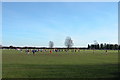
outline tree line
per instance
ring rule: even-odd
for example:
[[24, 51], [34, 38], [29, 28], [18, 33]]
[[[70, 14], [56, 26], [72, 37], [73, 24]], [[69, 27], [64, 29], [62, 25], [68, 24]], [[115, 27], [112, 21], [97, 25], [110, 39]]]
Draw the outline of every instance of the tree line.
[[106, 44], [100, 43], [102, 44], [90, 44], [92, 45], [88, 44], [88, 49], [103, 49], [116, 50], [120, 49], [120, 45], [116, 44], [108, 44], [104, 43]]
[[[117, 50], [120, 49], [120, 45], [117, 44], [107, 44], [105, 43], [104, 45], [102, 42], [101, 44], [98, 44], [98, 42], [96, 40], [94, 40], [94, 44], [91, 44], [92, 45], [88, 44], [88, 47], [81, 48], [81, 47], [77, 48], [76, 47], [72, 47], [74, 45], [73, 40], [71, 39], [71, 37], [66, 37], [64, 44], [66, 46], [66, 48], [59, 48], [59, 49], [66, 49], [67, 48], [67, 49], [109, 49], [109, 50]], [[2, 47], [0, 47], [1, 49], [17, 49], [17, 48], [20, 48], [20, 49], [55, 49], [55, 47], [54, 47], [54, 42], [53, 41], [49, 41], [49, 48], [46, 47], [15, 47], [11, 45], [11, 46], [8, 47], [4, 47], [2, 46]], [[58, 48], [57, 49], [58, 49]]]

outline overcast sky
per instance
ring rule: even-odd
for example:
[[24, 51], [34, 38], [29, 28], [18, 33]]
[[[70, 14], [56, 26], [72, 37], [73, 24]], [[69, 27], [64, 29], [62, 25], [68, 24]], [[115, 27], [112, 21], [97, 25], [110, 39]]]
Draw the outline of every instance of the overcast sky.
[[12, 2], [6, 3], [8, 2], [4, 2], [3, 4], [2, 2], [2, 23], [3, 41], [3, 45], [7, 46], [11, 45], [16, 46], [44, 46], [44, 47], [48, 46], [49, 41], [53, 41], [55, 47], [64, 47], [65, 38], [69, 36], [71, 37], [74, 43], [74, 47], [85, 47], [89, 44], [93, 44], [95, 39], [96, 41], [97, 39], [98, 43], [118, 43], [118, 3], [116, 2], [45, 2], [15, 2], [17, 3]]

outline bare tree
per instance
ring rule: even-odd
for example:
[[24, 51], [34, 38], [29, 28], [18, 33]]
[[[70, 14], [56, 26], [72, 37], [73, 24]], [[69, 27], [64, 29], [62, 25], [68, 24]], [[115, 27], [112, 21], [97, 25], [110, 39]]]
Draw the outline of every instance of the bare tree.
[[49, 41], [49, 47], [52, 48], [53, 48], [54, 45], [53, 41]]
[[72, 37], [67, 37], [65, 41], [65, 47], [66, 45], [68, 49], [69, 48], [73, 46], [73, 42], [71, 38]]
[[94, 50], [99, 48], [99, 44], [96, 39], [95, 41], [94, 39], [94, 45], [93, 52], [94, 54]]
[[94, 44], [97, 45], [98, 44], [97, 40], [94, 40]]

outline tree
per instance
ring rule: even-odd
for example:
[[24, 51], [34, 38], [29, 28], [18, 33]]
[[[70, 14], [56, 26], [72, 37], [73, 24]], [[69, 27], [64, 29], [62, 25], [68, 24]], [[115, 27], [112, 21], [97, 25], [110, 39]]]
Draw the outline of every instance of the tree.
[[98, 45], [98, 44], [97, 40], [94, 40], [94, 44], [97, 45]]
[[52, 48], [53, 48], [54, 45], [53, 41], [49, 41], [49, 47]]
[[11, 45], [11, 46], [8, 47], [11, 49], [15, 48]]
[[88, 43], [88, 49], [92, 48], [91, 47]]
[[65, 44], [66, 47], [67, 45], [67, 48], [71, 48], [73, 46], [73, 42], [71, 38], [72, 37], [66, 37]]
[[95, 49], [95, 45], [93, 43], [91, 46], [91, 49]]
[[107, 48], [107, 44], [105, 42], [104, 44], [104, 49], [106, 49]]
[[118, 49], [118, 45], [116, 43], [114, 46], [114, 49], [118, 50], [116, 49]]
[[98, 49], [99, 47], [99, 45], [97, 41], [95, 39], [94, 42], [94, 49]]
[[101, 44], [100, 45], [100, 49], [103, 49], [104, 47], [103, 43]]
[[96, 49], [99, 49], [99, 44], [97, 44], [96, 47]]

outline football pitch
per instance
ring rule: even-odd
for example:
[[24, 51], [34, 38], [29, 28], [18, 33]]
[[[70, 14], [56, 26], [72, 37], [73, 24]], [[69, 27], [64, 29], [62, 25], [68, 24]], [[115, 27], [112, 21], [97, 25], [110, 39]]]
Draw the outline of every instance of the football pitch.
[[106, 55], [105, 50], [95, 50], [94, 54], [93, 51], [94, 50], [80, 50], [80, 52], [70, 52], [72, 51], [66, 52], [51, 52], [53, 53], [45, 52], [36, 52], [36, 53], [34, 56], [31, 51], [30, 54], [26, 54], [25, 50], [21, 52], [16, 50], [9, 50], [5, 49], [7, 50], [2, 50], [2, 77], [5, 78], [114, 78], [118, 77], [118, 51], [116, 50], [108, 50], [107, 54]]

